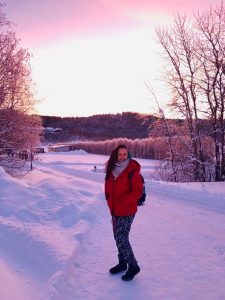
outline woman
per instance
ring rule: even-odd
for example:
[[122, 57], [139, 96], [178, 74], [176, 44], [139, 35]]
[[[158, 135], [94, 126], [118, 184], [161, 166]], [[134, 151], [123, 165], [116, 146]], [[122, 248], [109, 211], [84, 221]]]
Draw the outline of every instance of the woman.
[[[118, 251], [119, 264], [109, 270], [112, 274], [127, 270], [127, 271], [121, 278], [127, 281], [132, 280], [134, 276], [140, 272], [140, 268], [134, 255], [129, 240], [129, 234], [133, 220], [137, 211], [137, 201], [142, 196], [143, 184], [140, 172], [140, 165], [136, 160], [132, 159], [125, 145], [118, 145], [112, 152], [106, 166], [105, 191], [105, 195], [112, 219], [113, 232]], [[129, 177], [129, 173], [133, 170], [132, 183]], [[128, 271], [127, 268], [127, 263], [128, 265]]]

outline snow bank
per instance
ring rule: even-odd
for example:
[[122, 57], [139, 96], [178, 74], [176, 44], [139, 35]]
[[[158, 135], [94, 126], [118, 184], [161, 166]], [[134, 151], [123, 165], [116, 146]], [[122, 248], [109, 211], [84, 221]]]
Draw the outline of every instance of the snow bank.
[[88, 154], [85, 150], [81, 149], [80, 150], [76, 150], [72, 151], [73, 154], [78, 155], [87, 155]]
[[[85, 179], [81, 179], [66, 175], [58, 170], [53, 171], [51, 163], [49, 167], [43, 167], [40, 161], [40, 169], [37, 168], [31, 173], [21, 180], [11, 177], [0, 167], [0, 241], [1, 255], [3, 259], [9, 261], [12, 266], [18, 265], [19, 270], [24, 269], [29, 276], [35, 276], [45, 286], [45, 290], [48, 295], [52, 295], [54, 289], [54, 285], [64, 277], [70, 261], [74, 259], [78, 254], [85, 235], [87, 237], [90, 225], [98, 222], [96, 209], [91, 207], [96, 205], [95, 191], [100, 191], [99, 187]], [[0, 298], [2, 299], [1, 295], [6, 291], [0, 291]]]

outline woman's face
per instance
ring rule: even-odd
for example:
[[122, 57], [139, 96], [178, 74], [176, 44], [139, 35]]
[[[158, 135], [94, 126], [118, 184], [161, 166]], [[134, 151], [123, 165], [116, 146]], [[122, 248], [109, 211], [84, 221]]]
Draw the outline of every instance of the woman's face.
[[127, 159], [128, 157], [128, 150], [123, 148], [120, 148], [118, 152], [118, 161], [123, 161]]

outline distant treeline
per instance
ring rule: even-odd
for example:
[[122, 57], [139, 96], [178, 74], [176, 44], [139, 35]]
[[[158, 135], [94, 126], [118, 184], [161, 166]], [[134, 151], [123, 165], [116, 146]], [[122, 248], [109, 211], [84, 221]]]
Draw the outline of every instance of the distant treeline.
[[[123, 137], [132, 139], [139, 138], [144, 138], [148, 137], [149, 133], [149, 127], [155, 122], [157, 118], [151, 115], [146, 115], [144, 119], [142, 115], [137, 113], [129, 112], [123, 112], [125, 113], [111, 114], [107, 114], [95, 115], [88, 117], [68, 117], [46, 116], [42, 116], [43, 124], [44, 127], [51, 127], [55, 128], [60, 127], [63, 132], [57, 136], [68, 138], [72, 136], [83, 137], [94, 140], [102, 140], [106, 139]], [[48, 134], [47, 139], [50, 135]], [[56, 135], [54, 135], [57, 140]]]
[[125, 138], [118, 138], [109, 140], [101, 141], [83, 141], [74, 143], [69, 146], [70, 151], [83, 149], [89, 153], [104, 155], [110, 155], [113, 149], [120, 144], [125, 144], [128, 148], [131, 153], [132, 157], [144, 158], [153, 159], [163, 159], [167, 156], [168, 152], [168, 143], [165, 137], [160, 137], [154, 138], [150, 137], [150, 138], [141, 139], [137, 139], [133, 140]]
[[[153, 115], [147, 115], [131, 112], [122, 112], [124, 113], [110, 114], [101, 114], [88, 117], [68, 117], [46, 116], [42, 116], [43, 127], [61, 128], [63, 132], [53, 133], [44, 133], [45, 140], [53, 142], [77, 140], [89, 140], [98, 141], [117, 138], [140, 139], [147, 138], [151, 136], [165, 136], [167, 132], [157, 129], [160, 118]], [[209, 121], [205, 120], [200, 120], [199, 123], [201, 130], [205, 134], [210, 131], [209, 127], [210, 127]], [[183, 125], [183, 119], [172, 119], [171, 121], [179, 127]]]

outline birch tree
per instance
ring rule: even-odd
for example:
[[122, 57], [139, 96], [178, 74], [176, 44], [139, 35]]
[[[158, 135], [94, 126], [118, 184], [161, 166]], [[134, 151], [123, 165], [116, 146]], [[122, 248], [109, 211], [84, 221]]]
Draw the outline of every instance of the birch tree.
[[[189, 20], [184, 16], [176, 15], [172, 28], [157, 28], [156, 33], [163, 50], [164, 58], [166, 63], [164, 80], [167, 83], [171, 90], [172, 99], [169, 106], [173, 110], [175, 110], [185, 119], [188, 132], [189, 140], [185, 141], [189, 146], [189, 158], [186, 164], [187, 169], [193, 168], [191, 174], [194, 174], [194, 181], [204, 181], [209, 180], [209, 173], [210, 165], [214, 165], [214, 175], [210, 174], [210, 178], [217, 181], [224, 180], [225, 176], [224, 137], [224, 86], [225, 64], [224, 56], [225, 46], [225, 12], [223, 2], [218, 6], [194, 15], [193, 19]], [[214, 143], [214, 152], [213, 157], [209, 157], [207, 150], [204, 146], [204, 141], [209, 136], [213, 137]], [[207, 118], [212, 125], [212, 132], [208, 132], [207, 135], [202, 133], [200, 124], [201, 118]]]

